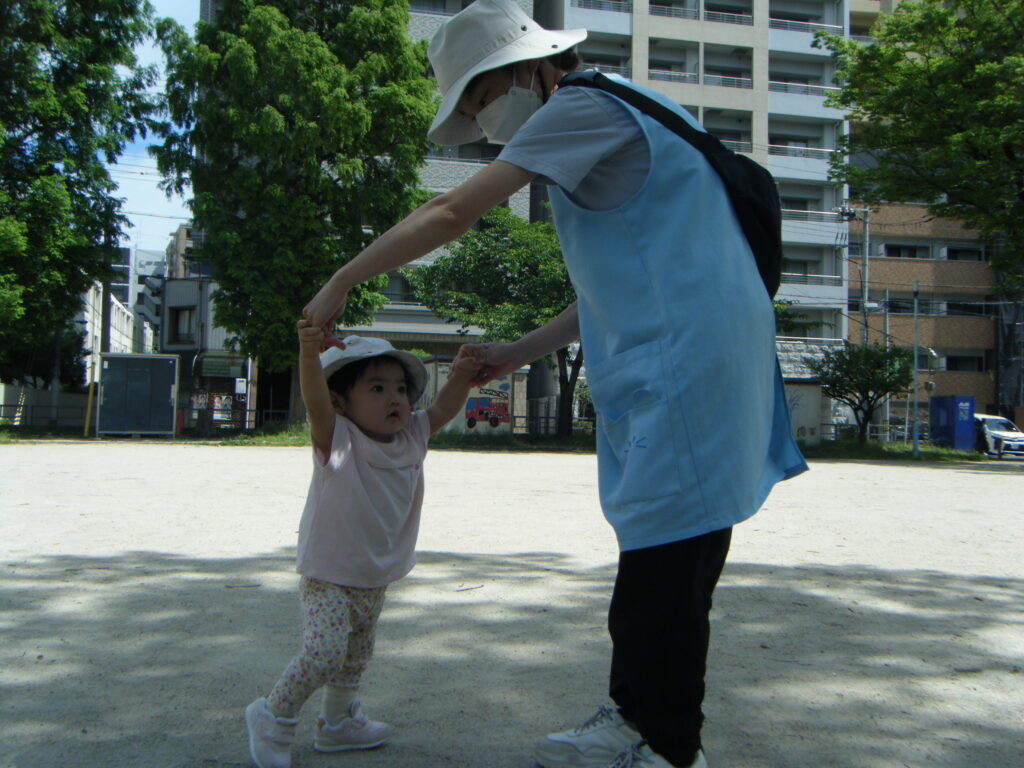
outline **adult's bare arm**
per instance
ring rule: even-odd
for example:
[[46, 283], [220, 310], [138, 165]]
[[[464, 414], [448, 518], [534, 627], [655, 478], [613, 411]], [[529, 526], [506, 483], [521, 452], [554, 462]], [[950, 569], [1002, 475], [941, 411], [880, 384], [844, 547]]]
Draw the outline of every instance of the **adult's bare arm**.
[[371, 278], [401, 266], [461, 236], [486, 212], [505, 200], [532, 180], [536, 174], [505, 162], [495, 160], [458, 187], [431, 199], [382, 235], [353, 259], [336, 271], [303, 310], [303, 315], [315, 326], [329, 332], [344, 309], [348, 290]]
[[516, 341], [507, 343], [466, 344], [460, 349], [459, 358], [464, 354], [472, 354], [484, 363], [472, 383], [479, 385], [517, 370], [525, 365], [569, 344], [579, 339], [579, 325], [577, 304], [574, 302], [555, 318], [543, 326], [526, 334]]

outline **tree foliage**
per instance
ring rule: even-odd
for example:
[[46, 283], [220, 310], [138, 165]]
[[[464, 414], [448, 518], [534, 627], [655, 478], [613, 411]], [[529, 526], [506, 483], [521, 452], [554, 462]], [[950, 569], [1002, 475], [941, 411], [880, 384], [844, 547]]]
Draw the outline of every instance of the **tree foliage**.
[[773, 299], [773, 306], [775, 313], [776, 334], [785, 336], [798, 330], [807, 324], [806, 315], [793, 309], [796, 302], [791, 300], [783, 300]]
[[[418, 199], [416, 188], [432, 111], [433, 94], [423, 44], [414, 45], [407, 39], [408, 8], [405, 2], [366, 0], [351, 2], [280, 0], [225, 0], [213, 24], [200, 24], [194, 41], [172, 22], [160, 24], [159, 33], [168, 62], [167, 96], [174, 127], [154, 151], [168, 190], [181, 191], [191, 182], [194, 225], [204, 236], [196, 256], [211, 265], [220, 290], [215, 293], [216, 322], [230, 332], [241, 350], [256, 357], [269, 370], [284, 370], [295, 360], [295, 320], [306, 302], [331, 273], [409, 211]], [[351, 291], [342, 324], [364, 323], [383, 303], [379, 280]]]
[[837, 66], [835, 78], [841, 90], [829, 99], [830, 104], [849, 113], [856, 126], [844, 142], [849, 161], [839, 158], [832, 163], [835, 178], [850, 185], [858, 199], [868, 202], [924, 201], [934, 215], [956, 219], [980, 231], [987, 240], [1005, 246], [991, 264], [997, 272], [1019, 278], [1024, 276], [1024, 8], [1024, 0], [921, 0], [899, 5], [893, 14], [881, 17], [872, 33], [876, 43], [865, 45], [836, 35], [821, 35], [818, 41], [832, 52]]
[[[485, 340], [508, 342], [546, 324], [577, 299], [568, 276], [553, 226], [546, 222], [528, 222], [505, 208], [496, 208], [482, 218], [480, 229], [467, 232], [430, 265], [404, 271], [421, 302], [445, 319], [483, 328]], [[573, 394], [583, 360], [582, 350], [572, 358], [569, 348], [562, 348], [555, 353], [559, 371], [559, 434], [571, 434]]]
[[913, 379], [913, 353], [907, 349], [886, 347], [882, 345], [861, 346], [846, 344], [842, 346], [826, 350], [821, 358], [806, 357], [804, 361], [819, 380], [823, 394], [852, 408], [858, 427], [858, 440], [866, 443], [868, 427], [877, 408], [893, 395], [906, 391]]
[[0, 188], [0, 379], [20, 379], [52, 365], [54, 331], [68, 325], [81, 307], [81, 295], [93, 280], [107, 278], [112, 257], [126, 222], [105, 163], [113, 162], [129, 141], [155, 127], [158, 101], [149, 91], [156, 78], [155, 70], [138, 66], [133, 48], [152, 33], [152, 8], [143, 0], [10, 0], [0, 5]]

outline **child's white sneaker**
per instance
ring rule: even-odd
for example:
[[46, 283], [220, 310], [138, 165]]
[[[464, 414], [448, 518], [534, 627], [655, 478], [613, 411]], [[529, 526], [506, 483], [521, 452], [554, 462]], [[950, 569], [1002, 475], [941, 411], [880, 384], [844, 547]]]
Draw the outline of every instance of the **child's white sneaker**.
[[572, 730], [550, 734], [538, 740], [535, 745], [535, 760], [543, 768], [607, 768], [620, 754], [642, 739], [640, 734], [627, 724], [617, 709], [602, 705], [591, 717]]
[[248, 731], [250, 756], [258, 768], [290, 768], [290, 747], [293, 742], [298, 719], [276, 717], [268, 710], [266, 698], [259, 698], [245, 708], [244, 715]]
[[369, 720], [363, 711], [359, 700], [354, 700], [349, 708], [349, 714], [341, 719], [336, 725], [330, 725], [323, 716], [318, 717], [314, 739], [314, 747], [316, 751], [329, 753], [342, 751], [374, 748], [383, 745], [390, 734], [391, 728], [387, 724]]
[[[644, 741], [640, 741], [621, 752], [607, 768], [673, 768], [671, 763], [660, 755], [654, 752]], [[694, 760], [688, 768], [709, 768], [702, 751], [698, 750]]]

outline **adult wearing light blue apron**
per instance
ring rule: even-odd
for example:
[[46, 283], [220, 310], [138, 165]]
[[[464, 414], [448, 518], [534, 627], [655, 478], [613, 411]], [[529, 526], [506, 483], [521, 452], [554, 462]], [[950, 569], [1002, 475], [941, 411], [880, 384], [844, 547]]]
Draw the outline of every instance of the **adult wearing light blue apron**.
[[[510, 344], [473, 345], [488, 363], [480, 379], [506, 374], [580, 338], [598, 421], [599, 488], [603, 512], [617, 534], [621, 552], [609, 615], [613, 652], [609, 695], [616, 706], [602, 706], [579, 727], [539, 739], [534, 756], [543, 768], [707, 767], [700, 738], [711, 597], [727, 556], [732, 526], [756, 513], [775, 483], [807, 469], [791, 436], [785, 394], [775, 353], [773, 308], [719, 178], [697, 150], [651, 119], [602, 90], [570, 86], [577, 61], [572, 47], [585, 38], [586, 30], [543, 30], [510, 0], [478, 0], [442, 25], [428, 51], [443, 98], [428, 137], [439, 144], [457, 145], [483, 138], [506, 145], [497, 159], [459, 187], [429, 201], [339, 270], [304, 310], [315, 324], [331, 327], [351, 286], [405, 263], [459, 236], [484, 213], [533, 180], [548, 184], [557, 231], [578, 301], [549, 324]], [[681, 115], [697, 125], [677, 104], [639, 87]]]

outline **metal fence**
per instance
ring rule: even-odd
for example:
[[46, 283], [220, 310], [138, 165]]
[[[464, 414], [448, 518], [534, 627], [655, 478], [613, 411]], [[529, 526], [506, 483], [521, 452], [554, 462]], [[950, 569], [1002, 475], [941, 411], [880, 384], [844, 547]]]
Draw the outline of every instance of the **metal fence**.
[[0, 404], [0, 423], [28, 427], [47, 427], [51, 426], [68, 427], [82, 427], [85, 423], [86, 406], [66, 406], [7, 404]]
[[[876, 441], [891, 443], [911, 443], [913, 439], [913, 425], [908, 425], [892, 423], [888, 424], [868, 424], [868, 439]], [[859, 432], [858, 426], [854, 423], [822, 423], [820, 427], [820, 437], [822, 441], [832, 442], [844, 440], [854, 440], [858, 438]], [[929, 427], [928, 423], [921, 423], [918, 427], [918, 438], [920, 443], [926, 443], [930, 438]]]
[[229, 408], [211, 408], [197, 409], [187, 408], [180, 412], [179, 421], [179, 432], [183, 435], [205, 437], [234, 434], [262, 429], [287, 428], [289, 414], [288, 410], [248, 410]]

